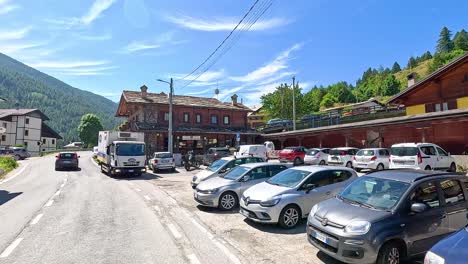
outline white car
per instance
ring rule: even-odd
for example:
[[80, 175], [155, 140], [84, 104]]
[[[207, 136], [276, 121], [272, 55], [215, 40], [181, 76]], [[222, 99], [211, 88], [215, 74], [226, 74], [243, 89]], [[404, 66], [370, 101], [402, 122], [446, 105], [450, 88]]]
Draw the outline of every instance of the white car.
[[354, 155], [360, 150], [358, 148], [348, 147], [342, 147], [340, 148], [334, 148], [330, 150], [327, 163], [330, 165], [341, 166], [345, 166], [351, 168], [352, 168], [353, 164], [353, 159]]
[[153, 158], [148, 161], [149, 168], [154, 172], [155, 172], [162, 169], [169, 169], [173, 171], [177, 170], [176, 169], [175, 162], [174, 158], [172, 154], [168, 152], [155, 152], [153, 156]]
[[328, 148], [314, 148], [307, 150], [304, 159], [304, 163], [308, 165], [326, 165], [328, 160], [328, 157], [330, 149]]
[[426, 170], [446, 170], [452, 172], [456, 172], [456, 164], [453, 157], [439, 146], [431, 143], [401, 143], [392, 145], [391, 149], [390, 164], [390, 169], [405, 169], [403, 168]]
[[388, 149], [382, 148], [368, 148], [366, 149], [362, 149], [357, 152], [353, 159], [353, 168], [358, 172], [363, 169], [380, 170], [389, 169], [389, 162], [390, 154]]
[[261, 158], [266, 161], [267, 159], [267, 153], [268, 151], [266, 146], [264, 145], [241, 145], [238, 152], [234, 153], [235, 158], [244, 157], [257, 157]]

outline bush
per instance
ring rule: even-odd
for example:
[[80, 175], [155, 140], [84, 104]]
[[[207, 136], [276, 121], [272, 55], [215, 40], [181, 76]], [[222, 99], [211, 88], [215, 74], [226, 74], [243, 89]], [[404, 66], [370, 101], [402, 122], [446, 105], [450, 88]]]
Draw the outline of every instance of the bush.
[[3, 173], [7, 173], [18, 167], [18, 164], [16, 160], [12, 157], [0, 157], [0, 169], [1, 169], [5, 172]]

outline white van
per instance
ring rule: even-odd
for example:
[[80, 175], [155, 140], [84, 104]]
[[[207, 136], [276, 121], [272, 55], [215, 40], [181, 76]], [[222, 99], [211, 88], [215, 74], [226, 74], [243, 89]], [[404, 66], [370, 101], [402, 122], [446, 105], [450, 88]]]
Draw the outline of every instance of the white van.
[[234, 153], [234, 155], [236, 158], [248, 156], [253, 157], [259, 157], [266, 161], [267, 159], [267, 147], [264, 145], [241, 145], [238, 152]]
[[412, 169], [429, 170], [446, 170], [450, 172], [456, 172], [456, 165], [453, 157], [438, 145], [430, 143], [401, 143], [392, 145], [391, 149], [390, 164], [390, 169], [404, 169], [408, 168]]

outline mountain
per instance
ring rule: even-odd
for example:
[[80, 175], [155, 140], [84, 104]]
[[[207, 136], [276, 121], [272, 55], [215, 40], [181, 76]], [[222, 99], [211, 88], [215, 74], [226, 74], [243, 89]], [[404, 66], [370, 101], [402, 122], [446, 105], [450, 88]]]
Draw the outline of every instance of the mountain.
[[64, 138], [64, 142], [75, 141], [79, 140], [77, 129], [80, 119], [83, 114], [92, 113], [96, 114], [100, 119], [105, 129], [114, 129], [120, 122], [119, 118], [114, 117], [117, 107], [116, 103], [104, 97], [85, 91], [75, 88], [57, 79], [28, 66], [12, 58], [0, 53], [0, 97], [6, 99], [6, 102], [0, 102], [0, 108], [14, 108], [17, 101], [20, 108], [37, 108], [47, 115], [50, 119], [47, 123]]

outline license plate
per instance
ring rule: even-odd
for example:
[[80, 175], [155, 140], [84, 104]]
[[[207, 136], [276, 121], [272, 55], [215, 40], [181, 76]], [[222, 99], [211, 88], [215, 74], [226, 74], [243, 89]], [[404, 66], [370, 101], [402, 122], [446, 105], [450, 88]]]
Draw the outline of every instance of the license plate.
[[320, 233], [316, 232], [315, 233], [314, 237], [318, 240], [326, 244], [327, 244], [327, 237], [324, 235]]
[[134, 172], [134, 170], [129, 170], [129, 172]]
[[71, 161], [64, 161], [65, 164], [67, 164], [71, 163]]
[[357, 164], [360, 166], [367, 166], [367, 164], [361, 163]]

